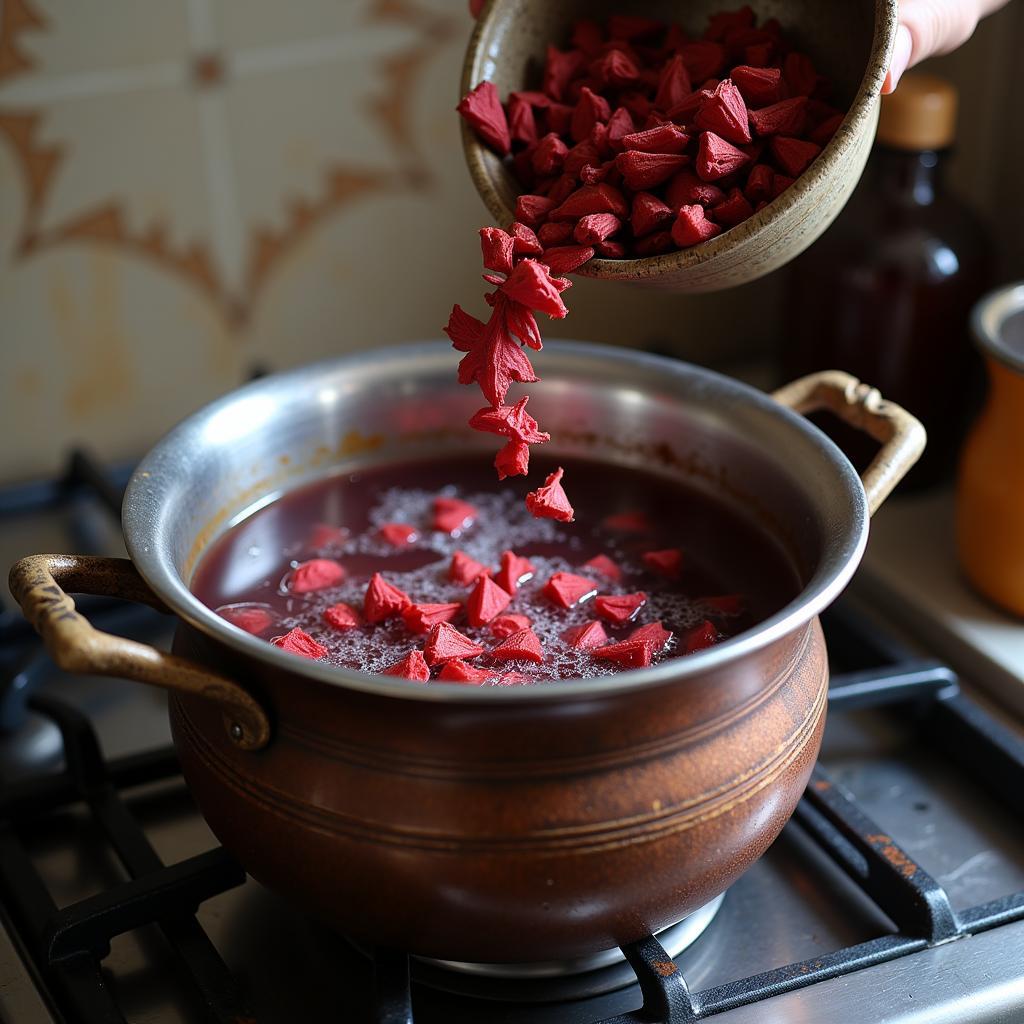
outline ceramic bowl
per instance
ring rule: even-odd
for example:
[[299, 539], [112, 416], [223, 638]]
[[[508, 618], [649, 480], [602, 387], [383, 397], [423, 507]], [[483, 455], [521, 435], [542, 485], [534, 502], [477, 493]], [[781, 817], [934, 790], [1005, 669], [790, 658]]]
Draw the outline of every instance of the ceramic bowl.
[[[897, 29], [897, 0], [846, 0], [824, 3], [819, 0], [749, 0], [760, 20], [776, 17], [801, 49], [805, 50], [833, 83], [835, 104], [849, 112], [833, 139], [800, 178], [771, 204], [745, 222], [696, 247], [647, 258], [617, 260], [593, 259], [576, 273], [588, 277], [637, 283], [677, 292], [709, 292], [743, 284], [779, 268], [808, 247], [834, 220], [859, 181], [873, 142], [880, 104], [880, 94]], [[727, 0], [663, 0], [626, 4], [609, 0], [490, 0], [477, 22], [465, 58], [460, 95], [484, 80], [493, 81], [503, 99], [510, 90], [538, 87], [547, 42], [564, 45], [574, 20], [586, 16], [600, 21], [612, 13], [641, 13], [677, 22], [697, 34], [711, 13], [737, 6]], [[503, 162], [463, 126], [463, 144], [472, 179], [497, 225], [506, 226], [513, 220], [515, 197], [521, 191]]]

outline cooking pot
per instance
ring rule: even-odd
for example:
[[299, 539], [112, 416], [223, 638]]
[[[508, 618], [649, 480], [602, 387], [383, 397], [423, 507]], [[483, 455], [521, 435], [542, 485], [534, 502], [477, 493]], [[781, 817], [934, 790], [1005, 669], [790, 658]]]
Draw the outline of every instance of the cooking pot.
[[[816, 757], [824, 724], [828, 677], [825, 645], [817, 616], [845, 587], [865, 550], [869, 516], [924, 448], [919, 422], [846, 374], [831, 372], [804, 378], [771, 397], [709, 370], [624, 350], [572, 343], [547, 345], [530, 408], [553, 434], [553, 451], [629, 465], [681, 479], [733, 506], [782, 545], [801, 583], [799, 595], [770, 620], [709, 650], [610, 677], [501, 688], [413, 682], [343, 670], [290, 655], [230, 625], [193, 596], [188, 586], [200, 557], [233, 523], [292, 487], [341, 469], [479, 450], [482, 460], [492, 454], [488, 439], [464, 426], [480, 398], [456, 383], [451, 348], [432, 343], [351, 356], [256, 381], [216, 402], [172, 430], [140, 463], [125, 494], [122, 523], [130, 560], [57, 555], [26, 557], [11, 570], [11, 589], [58, 663], [69, 671], [120, 676], [169, 689], [172, 728], [184, 775], [212, 831], [254, 877], [357, 939], [447, 960], [495, 963], [576, 958], [635, 940], [675, 922], [723, 892], [772, 842], [796, 806]], [[99, 632], [77, 613], [66, 591], [128, 598], [171, 612], [180, 619], [172, 654]], [[863, 480], [832, 442], [797, 413], [824, 407], [872, 434], [883, 446]]]

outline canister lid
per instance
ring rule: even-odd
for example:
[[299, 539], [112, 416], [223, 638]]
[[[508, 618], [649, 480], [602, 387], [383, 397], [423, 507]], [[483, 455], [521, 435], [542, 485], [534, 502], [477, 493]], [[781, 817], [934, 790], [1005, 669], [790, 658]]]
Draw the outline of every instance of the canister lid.
[[944, 149], [955, 140], [958, 102], [958, 92], [950, 82], [933, 75], [913, 71], [903, 76], [895, 92], [882, 98], [881, 111], [877, 137], [878, 142], [893, 148], [916, 151]]

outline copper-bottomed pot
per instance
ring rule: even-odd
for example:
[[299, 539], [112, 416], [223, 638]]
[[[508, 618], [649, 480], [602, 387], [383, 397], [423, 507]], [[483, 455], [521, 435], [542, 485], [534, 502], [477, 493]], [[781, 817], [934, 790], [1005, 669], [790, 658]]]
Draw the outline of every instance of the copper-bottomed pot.
[[[451, 350], [432, 343], [345, 358], [258, 381], [216, 402], [172, 431], [138, 466], [126, 494], [122, 524], [131, 560], [52, 555], [25, 558], [11, 570], [11, 590], [61, 666], [74, 671], [122, 676], [169, 689], [173, 734], [187, 781], [215, 834], [253, 876], [358, 939], [452, 961], [520, 962], [574, 958], [634, 940], [679, 920], [723, 891], [772, 842], [796, 805], [819, 749], [826, 705], [827, 657], [817, 616], [845, 586], [863, 554], [870, 514], [922, 451], [925, 436], [917, 421], [844, 373], [830, 372], [799, 380], [771, 398], [726, 377], [681, 363], [599, 346], [560, 343], [547, 346], [531, 408], [552, 432], [555, 451], [644, 467], [706, 490], [752, 518], [786, 550], [803, 587], [793, 602], [759, 626], [704, 652], [612, 677], [506, 688], [479, 688], [369, 676], [297, 658], [231, 626], [192, 596], [188, 585], [200, 556], [232, 523], [285, 490], [342, 467], [431, 458], [489, 444], [464, 426], [478, 400], [455, 383]], [[173, 655], [99, 632], [79, 616], [65, 590], [142, 600], [179, 616]], [[797, 412], [828, 407], [883, 442], [880, 454], [862, 481], [839, 450]]]

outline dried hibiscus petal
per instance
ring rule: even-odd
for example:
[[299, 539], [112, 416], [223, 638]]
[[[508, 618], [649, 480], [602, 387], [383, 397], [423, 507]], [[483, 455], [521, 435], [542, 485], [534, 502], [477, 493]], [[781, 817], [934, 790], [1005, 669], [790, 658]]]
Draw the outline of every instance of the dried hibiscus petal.
[[636, 132], [622, 137], [623, 149], [664, 154], [680, 154], [685, 150], [691, 137], [676, 125], [669, 122], [640, 132]]
[[362, 624], [362, 620], [357, 610], [347, 603], [339, 602], [325, 609], [322, 614], [323, 621], [332, 628], [339, 630], [345, 630], [355, 628]]
[[546, 196], [527, 194], [517, 196], [515, 207], [515, 216], [517, 221], [525, 223], [530, 226], [535, 226], [548, 215], [555, 206], [555, 202]]
[[683, 170], [673, 178], [668, 187], [666, 197], [667, 206], [676, 211], [683, 205], [699, 204], [705, 206], [712, 206], [722, 201], [725, 197], [721, 189], [717, 186], [701, 180], [692, 171]]
[[647, 190], [668, 180], [690, 163], [690, 156], [648, 153], [637, 150], [627, 150], [616, 156], [616, 167], [620, 171], [627, 186], [634, 190]]
[[710, 621], [706, 620], [698, 626], [688, 631], [684, 639], [684, 649], [687, 654], [711, 647], [718, 642], [718, 631]]
[[[508, 330], [505, 303], [498, 301], [495, 306], [480, 342], [464, 356], [459, 365], [458, 378], [462, 384], [478, 383], [487, 401], [494, 405], [502, 404], [509, 388], [513, 382], [530, 383], [538, 380], [528, 359], [518, 343]], [[519, 266], [533, 262], [525, 260]]]
[[501, 286], [502, 291], [511, 298], [531, 309], [545, 313], [554, 318], [564, 318], [567, 314], [567, 310], [560, 296], [560, 289], [546, 264], [534, 259], [522, 259]]
[[622, 595], [601, 595], [595, 598], [594, 607], [597, 614], [602, 618], [616, 625], [621, 625], [633, 619], [647, 602], [647, 596], [642, 591], [630, 594]]
[[526, 660], [541, 664], [545, 659], [544, 651], [539, 640], [531, 628], [527, 627], [503, 639], [490, 653], [491, 658], [498, 660]]
[[652, 651], [650, 645], [640, 641], [625, 640], [618, 643], [598, 648], [593, 651], [593, 655], [596, 659], [614, 662], [624, 668], [637, 668], [650, 666], [652, 659]]
[[394, 547], [399, 548], [412, 545], [417, 540], [419, 535], [417, 530], [413, 525], [402, 523], [385, 523], [377, 531], [379, 537], [388, 544]]
[[672, 229], [673, 240], [681, 247], [688, 247], [710, 239], [716, 236], [721, 232], [721, 228], [712, 221], [707, 219], [704, 208], [699, 205], [685, 205], [680, 208]]
[[661, 622], [657, 621], [637, 628], [628, 635], [627, 642], [642, 642], [650, 647], [652, 654], [660, 653], [672, 639], [673, 633], [663, 627]]
[[570, 240], [573, 232], [573, 224], [568, 222], [549, 222], [540, 226], [537, 232], [538, 240], [545, 249], [554, 246], [558, 246]]
[[543, 247], [534, 231], [527, 225], [516, 221], [511, 225], [509, 232], [513, 238], [513, 249], [514, 255], [538, 255], [543, 251]]
[[807, 101], [804, 96], [784, 100], [757, 110], [751, 110], [749, 116], [750, 123], [759, 136], [782, 135], [797, 135], [802, 132], [806, 119], [806, 109]]
[[633, 199], [631, 222], [634, 237], [640, 237], [648, 234], [672, 218], [672, 209], [658, 198], [650, 193], [642, 191], [636, 194]]
[[777, 102], [780, 98], [781, 73], [780, 69], [771, 67], [738, 65], [731, 70], [730, 77], [749, 105], [759, 107]]
[[679, 548], [671, 548], [645, 552], [642, 556], [643, 563], [653, 571], [672, 579], [678, 578], [682, 569], [683, 553]]
[[607, 141], [612, 151], [620, 151], [623, 147], [623, 138], [635, 132], [635, 124], [631, 113], [625, 106], [619, 106], [612, 114], [607, 124]]
[[618, 581], [622, 579], [623, 574], [621, 568], [610, 558], [604, 554], [600, 554], [583, 563], [583, 568], [591, 570], [600, 574], [614, 581]]
[[555, 472], [548, 475], [543, 486], [527, 495], [526, 507], [535, 518], [548, 518], [563, 522], [570, 523], [574, 518], [574, 511], [560, 483], [565, 471], [559, 466]]
[[841, 113], [837, 113], [822, 121], [808, 136], [810, 141], [820, 146], [825, 146], [833, 137], [845, 119], [845, 115]]
[[607, 239], [618, 232], [622, 228], [622, 223], [614, 214], [593, 214], [585, 216], [578, 221], [574, 230], [574, 238], [579, 244], [592, 246]]
[[334, 560], [318, 558], [310, 560], [301, 564], [294, 569], [289, 578], [287, 586], [290, 591], [296, 594], [303, 594], [335, 586], [344, 580], [346, 574], [343, 566]]
[[511, 601], [511, 595], [487, 576], [482, 574], [478, 579], [474, 588], [467, 601], [467, 617], [470, 625], [476, 627], [482, 626], [502, 613]]
[[266, 605], [244, 604], [224, 605], [216, 609], [217, 614], [233, 625], [250, 634], [257, 635], [266, 631], [276, 620]]
[[732, 188], [726, 199], [712, 208], [712, 214], [718, 223], [727, 227], [735, 226], [753, 215], [753, 207], [739, 188]]
[[452, 626], [446, 620], [433, 625], [425, 645], [424, 654], [428, 665], [435, 666], [454, 659], [464, 660], [478, 656], [484, 652], [484, 648], [475, 643]]
[[502, 156], [507, 155], [511, 148], [511, 138], [507, 119], [494, 84], [484, 80], [461, 100], [456, 109], [482, 141]]
[[771, 148], [774, 158], [788, 175], [794, 178], [800, 175], [821, 151], [821, 147], [812, 142], [793, 138], [776, 136], [772, 139]]
[[535, 570], [533, 564], [527, 559], [510, 550], [501, 552], [501, 566], [494, 576], [495, 581], [509, 594], [515, 594], [520, 584], [532, 578]]
[[548, 580], [543, 589], [544, 594], [554, 603], [559, 606], [567, 609], [586, 600], [597, 593], [599, 586], [594, 580], [575, 574], [563, 572], [557, 572]]
[[528, 444], [543, 443], [551, 439], [548, 433], [539, 431], [537, 421], [525, 411], [530, 397], [525, 396], [513, 406], [502, 405], [479, 410], [468, 422], [473, 429], [509, 437]]
[[589, 88], [585, 86], [581, 90], [580, 97], [575, 107], [570, 124], [570, 135], [574, 141], [581, 142], [589, 138], [596, 124], [607, 122], [611, 115], [610, 105], [604, 97], [595, 93]]
[[483, 261], [483, 265], [487, 268], [502, 273], [510, 273], [513, 268], [514, 240], [511, 235], [496, 227], [484, 227], [479, 231]]
[[595, 251], [593, 247], [576, 245], [574, 246], [557, 246], [545, 250], [542, 259], [549, 267], [553, 273], [563, 275], [573, 272], [593, 258]]
[[498, 616], [490, 622], [489, 629], [493, 636], [500, 639], [527, 628], [531, 627], [531, 621], [526, 615], [510, 613]]
[[751, 139], [747, 107], [740, 90], [727, 78], [716, 87], [713, 94], [702, 106], [695, 120], [696, 127], [712, 132], [733, 143], [749, 143]]
[[602, 526], [609, 530], [625, 532], [648, 532], [651, 527], [650, 521], [645, 513], [637, 511], [628, 511], [609, 515], [602, 520]]
[[375, 624], [382, 622], [400, 613], [412, 603], [408, 595], [385, 580], [381, 574], [378, 572], [373, 574], [367, 588], [364, 599], [364, 616], [367, 622]]
[[696, 163], [696, 169], [699, 176], [706, 181], [717, 180], [735, 172], [750, 161], [750, 156], [715, 133], [708, 131], [701, 134]]
[[561, 639], [570, 646], [576, 649], [591, 649], [605, 645], [609, 639], [603, 624], [595, 619], [580, 626], [572, 627], [561, 633]]
[[321, 659], [327, 655], [327, 649], [320, 644], [311, 636], [301, 629], [296, 627], [283, 636], [273, 638], [270, 643], [288, 652], [311, 659]]
[[413, 650], [402, 659], [382, 671], [381, 675], [394, 676], [420, 682], [427, 682], [430, 677], [430, 671], [423, 654], [418, 650]]
[[445, 497], [436, 497], [433, 501], [433, 515], [432, 526], [436, 530], [451, 534], [469, 527], [477, 518], [479, 514], [477, 508], [471, 504], [460, 499]]
[[474, 583], [481, 576], [489, 575], [489, 571], [486, 566], [472, 558], [461, 550], [456, 550], [452, 557], [449, 570], [449, 579], [460, 584], [467, 585]]
[[461, 610], [461, 603], [435, 603], [413, 604], [402, 611], [402, 617], [407, 629], [414, 633], [421, 634], [427, 633], [436, 625], [443, 622], [449, 622], [457, 616]]
[[661, 110], [668, 110], [692, 92], [691, 78], [683, 57], [675, 54], [665, 65], [660, 72], [657, 90], [653, 100], [654, 106]]
[[467, 664], [459, 659], [451, 659], [444, 664], [438, 675], [438, 680], [479, 685], [487, 681], [494, 674], [486, 670], [476, 668]]
[[539, 140], [532, 154], [531, 159], [532, 165], [537, 174], [544, 176], [560, 173], [569, 148], [563, 140], [554, 132], [550, 132]]
[[753, 205], [771, 198], [773, 187], [774, 172], [767, 164], [758, 164], [751, 169], [744, 192], [746, 197]]
[[585, 54], [579, 50], [561, 51], [549, 44], [546, 51], [546, 61], [543, 80], [543, 90], [545, 94], [555, 101], [562, 101], [566, 87], [571, 79], [580, 71], [585, 61]]
[[620, 190], [611, 185], [603, 184], [582, 187], [574, 192], [562, 203], [549, 212], [551, 220], [577, 220], [581, 217], [594, 213], [613, 213], [620, 217], [628, 216], [628, 206]]
[[511, 141], [531, 145], [537, 141], [538, 135], [535, 115], [532, 105], [525, 99], [521, 93], [511, 93], [508, 102], [507, 120]]
[[670, 231], [659, 231], [636, 240], [634, 247], [635, 256], [642, 257], [658, 255], [669, 252], [675, 245]]
[[503, 480], [509, 477], [528, 474], [529, 466], [529, 444], [513, 439], [507, 442], [505, 446], [495, 456], [494, 465], [496, 469], [499, 481]]

